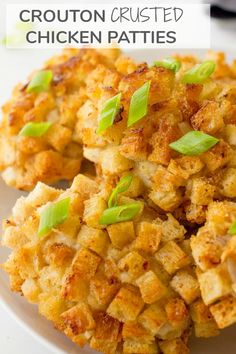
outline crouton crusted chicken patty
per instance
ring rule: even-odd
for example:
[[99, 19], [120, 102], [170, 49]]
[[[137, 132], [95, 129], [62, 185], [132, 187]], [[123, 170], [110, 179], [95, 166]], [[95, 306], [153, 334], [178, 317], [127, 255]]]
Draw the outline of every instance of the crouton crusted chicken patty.
[[[185, 240], [186, 231], [170, 213], [165, 219], [159, 218], [157, 212], [149, 208], [142, 199], [137, 198], [140, 191], [134, 179], [131, 184], [132, 198], [126, 192], [119, 196], [119, 207], [139, 205], [139, 209], [132, 219], [106, 225], [100, 224], [101, 217], [107, 209], [111, 188], [108, 184], [100, 186], [93, 180], [78, 174], [70, 188], [65, 191], [55, 189], [39, 182], [34, 190], [26, 197], [21, 197], [15, 204], [11, 217], [4, 221], [2, 244], [11, 248], [12, 252], [3, 267], [9, 273], [11, 289], [22, 294], [29, 302], [38, 304], [39, 312], [54, 324], [57, 329], [65, 333], [72, 341], [81, 346], [89, 343], [93, 349], [106, 354], [121, 353], [151, 354], [160, 353], [184, 354], [190, 353], [187, 344], [191, 321], [189, 306], [196, 301], [200, 301], [200, 292], [198, 282], [193, 269], [189, 245], [189, 240]], [[216, 323], [207, 311], [207, 307], [201, 303], [201, 316], [206, 315], [202, 322], [210, 328], [204, 331], [209, 335], [215, 335], [217, 331]], [[178, 273], [184, 285], [178, 287], [175, 280]], [[62, 204], [69, 201], [67, 216]], [[50, 209], [51, 213], [45, 224], [45, 215]], [[57, 220], [57, 225], [52, 220]]]
[[[42, 70], [34, 72], [27, 83], [17, 85], [10, 100], [3, 106], [3, 119], [0, 126], [0, 168], [3, 178], [7, 184], [18, 189], [31, 190], [38, 181], [50, 184], [63, 179], [71, 180], [79, 173], [82, 157], [81, 141], [77, 135], [79, 117], [82, 115], [84, 119], [83, 132], [86, 140], [93, 135], [91, 124], [97, 117], [97, 108], [93, 103], [93, 98], [98, 99], [101, 93], [105, 95], [116, 90], [121, 77], [137, 68], [132, 60], [121, 55], [119, 49], [110, 49], [97, 51], [93, 49], [65, 49], [61, 55], [52, 57], [44, 66]], [[85, 121], [88, 115], [89, 119], [87, 127]], [[87, 82], [91, 85], [86, 89]], [[104, 142], [100, 141], [101, 147]]]
[[[205, 222], [207, 205], [214, 200], [231, 199], [236, 199], [236, 156], [235, 152], [236, 140], [236, 61], [231, 66], [226, 63], [223, 53], [209, 53], [207, 59], [216, 64], [216, 68], [212, 75], [206, 78], [199, 83], [191, 83], [191, 78], [187, 80], [185, 76], [187, 72], [198, 65], [199, 60], [193, 57], [175, 57], [183, 65], [177, 73], [161, 65], [151, 66], [144, 64], [139, 66], [137, 70], [123, 77], [120, 82], [116, 93], [120, 93], [120, 109], [112, 125], [91, 139], [83, 138], [83, 127], [92, 125], [90, 118], [80, 119], [80, 135], [83, 142], [84, 156], [97, 164], [97, 173], [112, 179], [129, 170], [133, 170], [136, 175], [140, 176], [146, 186], [145, 197], [151, 204], [162, 210], [174, 213], [177, 219], [188, 223], [201, 225]], [[130, 125], [129, 119], [131, 108], [138, 107], [135, 115], [139, 115], [138, 101], [144, 100], [145, 94], [139, 95], [134, 104], [134, 97], [138, 90], [150, 82], [150, 89], [148, 94], [147, 115], [143, 114], [141, 119]], [[216, 139], [217, 143], [204, 148], [203, 151], [196, 151], [195, 140], [201, 139], [195, 133], [201, 135], [207, 142]], [[177, 151], [169, 145], [178, 141], [190, 132], [194, 133], [192, 138], [188, 138], [188, 143], [182, 143], [183, 152]], [[100, 106], [101, 96], [99, 98], [95, 106]], [[103, 137], [104, 146], [100, 145]], [[88, 83], [87, 89], [92, 89]]]

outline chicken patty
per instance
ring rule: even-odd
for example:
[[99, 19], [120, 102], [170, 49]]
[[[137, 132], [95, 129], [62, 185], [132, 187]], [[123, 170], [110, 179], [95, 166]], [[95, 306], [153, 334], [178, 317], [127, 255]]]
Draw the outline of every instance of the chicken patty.
[[[206, 225], [194, 236], [190, 237], [193, 230], [187, 229], [177, 221], [171, 213], [164, 216], [153, 209], [140, 197], [142, 181], [134, 175], [129, 186], [114, 197], [114, 190], [107, 181], [102, 184], [82, 175], [78, 175], [70, 188], [65, 191], [53, 188], [39, 182], [33, 191], [26, 197], [22, 197], [16, 202], [11, 215], [3, 224], [4, 231], [1, 243], [13, 250], [3, 267], [9, 273], [11, 289], [23, 295], [29, 302], [38, 304], [39, 312], [49, 320], [53, 322], [57, 329], [65, 333], [72, 341], [81, 346], [89, 343], [92, 348], [105, 354], [120, 353], [147, 353], [181, 354], [189, 353], [187, 341], [193, 323], [197, 337], [208, 337], [217, 335], [220, 329], [236, 322], [235, 279], [231, 263], [235, 261], [235, 236], [230, 238], [227, 230], [236, 216], [236, 204], [232, 202], [212, 203], [209, 208]], [[214, 237], [219, 239], [219, 251], [211, 247], [210, 239]], [[135, 214], [127, 214], [133, 205], [139, 206]], [[67, 203], [67, 214], [60, 203]], [[205, 243], [201, 237], [206, 234]]]
[[[96, 51], [95, 49], [66, 49], [59, 55], [55, 56], [48, 60], [42, 69], [33, 73], [26, 84], [18, 84], [14, 90], [12, 97], [3, 107], [3, 119], [0, 125], [0, 168], [3, 178], [8, 185], [18, 189], [27, 190], [32, 190], [38, 181], [50, 184], [63, 180], [71, 180], [79, 173], [83, 154], [81, 140], [78, 136], [78, 112], [84, 111], [84, 120], [89, 116], [88, 127], [85, 123], [82, 128], [84, 134], [89, 139], [91, 126], [90, 122], [97, 119], [97, 108], [87, 103], [87, 111], [83, 108], [90, 95], [99, 95], [100, 90], [109, 92], [115, 89], [121, 77], [137, 68], [132, 60], [121, 55], [119, 49], [112, 49]], [[35, 131], [24, 129], [33, 123], [48, 123], [47, 130]], [[46, 87], [45, 82], [41, 83], [37, 82], [41, 79], [38, 75], [45, 73], [51, 75], [51, 80]], [[91, 83], [93, 79], [92, 93], [88, 94], [87, 81]]]
[[[46, 68], [52, 68], [53, 78], [49, 90], [41, 93], [27, 93], [27, 86], [18, 88], [14, 96], [4, 109], [4, 118], [1, 128], [0, 166], [5, 183], [17, 188], [30, 190], [39, 180], [49, 184], [62, 179], [71, 179], [78, 173], [82, 158], [89, 160], [96, 166], [96, 175], [115, 184], [126, 171], [131, 171], [142, 179], [144, 185], [143, 196], [150, 205], [163, 212], [172, 212], [179, 221], [193, 225], [203, 225], [206, 219], [207, 206], [214, 200], [236, 199], [236, 161], [235, 157], [236, 111], [236, 63], [227, 65], [223, 53], [212, 53], [207, 56], [216, 63], [216, 69], [212, 76], [200, 83], [184, 83], [183, 78], [186, 72], [197, 65], [199, 60], [191, 56], [174, 58], [183, 65], [178, 72], [161, 66], [142, 64], [137, 65], [130, 59], [123, 56], [115, 49], [99, 52], [91, 50], [68, 50], [61, 56], [52, 59], [46, 64]], [[198, 154], [182, 153], [175, 150], [170, 146], [190, 132], [201, 132], [218, 142]], [[129, 125], [129, 116], [134, 94], [147, 83], [151, 84], [147, 100], [147, 111], [142, 118]], [[112, 123], [102, 133], [98, 133], [101, 116], [106, 115], [109, 109], [104, 113], [104, 105], [120, 94], [120, 104]], [[44, 120], [53, 123], [43, 136], [37, 137], [21, 136], [20, 132], [27, 122], [37, 122], [42, 120], [42, 111]]]

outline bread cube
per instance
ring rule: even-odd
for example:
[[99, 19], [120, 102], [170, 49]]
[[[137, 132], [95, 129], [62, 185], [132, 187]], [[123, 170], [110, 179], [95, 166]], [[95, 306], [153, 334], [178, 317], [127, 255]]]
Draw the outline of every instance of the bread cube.
[[182, 195], [181, 193], [178, 189], [164, 190], [159, 189], [161, 190], [152, 190], [149, 195], [149, 198], [158, 206], [165, 211], [172, 211], [178, 207], [181, 204], [182, 200]]
[[119, 174], [123, 172], [131, 169], [134, 165], [133, 161], [129, 160], [125, 157], [120, 154], [119, 150], [119, 146], [111, 146], [102, 151], [100, 158], [101, 166], [101, 167], [104, 174]]
[[236, 196], [236, 168], [228, 168], [224, 173], [221, 182], [222, 186], [221, 191], [222, 195], [229, 198], [235, 198]]
[[218, 336], [220, 333], [219, 329], [217, 326], [215, 321], [214, 320], [203, 323], [194, 323], [194, 333], [197, 338], [206, 338]]
[[[76, 237], [81, 226], [81, 218], [79, 214], [77, 215], [73, 215], [72, 212], [71, 212], [67, 219], [61, 224], [56, 227], [58, 231], [59, 232], [67, 237], [71, 239], [76, 239]], [[71, 208], [71, 205], [70, 206]]]
[[56, 243], [58, 242], [53, 243], [49, 242], [50, 243], [46, 246], [45, 244], [45, 258], [47, 262], [51, 265], [60, 267], [64, 267], [68, 266], [71, 262], [75, 254], [75, 249], [72, 248], [63, 243]]
[[144, 305], [144, 303], [137, 287], [136, 287], [128, 285], [122, 287], [107, 309], [107, 313], [111, 316], [119, 320], [120, 321], [126, 323], [124, 322], [134, 321], [137, 317], [141, 311]]
[[[54, 201], [61, 193], [60, 189], [56, 189], [45, 184], [40, 182], [39, 181], [33, 191], [29, 193], [25, 199], [25, 202], [30, 206], [36, 208], [34, 207], [39, 207], [45, 204], [50, 201]], [[18, 202], [17, 200], [16, 206], [15, 204], [14, 211], [16, 212]]]
[[102, 340], [113, 341], [117, 342], [120, 341], [120, 337], [122, 326], [122, 325], [118, 320], [113, 318], [106, 313], [102, 311], [101, 311], [97, 313], [96, 313], [95, 317], [96, 327], [95, 331], [94, 338]]
[[13, 274], [18, 273], [22, 279], [33, 278], [37, 278], [39, 271], [44, 264], [43, 258], [39, 251], [40, 249], [38, 244], [28, 243], [22, 247], [13, 251], [4, 265], [4, 268], [8, 271]]
[[189, 304], [195, 300], [196, 298], [200, 296], [199, 284], [198, 283], [197, 279], [186, 270], [179, 270], [172, 279], [170, 283], [172, 287], [184, 300], [187, 304]]
[[144, 222], [140, 222], [137, 226], [137, 237], [134, 242], [133, 247], [136, 249], [141, 250], [145, 252], [150, 254], [154, 254], [157, 250], [162, 236], [162, 226], [154, 223], [143, 221]]
[[136, 251], [131, 251], [126, 255], [119, 261], [118, 266], [121, 271], [125, 273], [121, 275], [123, 281], [131, 282], [133, 281], [140, 276], [147, 270], [148, 266], [148, 261]]
[[77, 116], [76, 115], [78, 110], [84, 102], [84, 98], [82, 94], [82, 90], [76, 91], [75, 93], [74, 89], [71, 93], [67, 92], [67, 94], [60, 96], [60, 102], [58, 116], [60, 125], [66, 126], [70, 128], [74, 128], [75, 125], [77, 120]]
[[183, 251], [190, 257], [191, 261], [191, 264], [193, 260], [192, 256], [192, 252], [190, 244], [190, 239], [185, 239], [179, 243], [180, 246]]
[[200, 286], [201, 293], [203, 300], [206, 305], [209, 305], [220, 299], [222, 297], [226, 296], [230, 294], [232, 290], [232, 282], [228, 273], [225, 267], [221, 265], [220, 265], [215, 268], [209, 270], [203, 273], [199, 274], [198, 278]]
[[214, 305], [210, 306], [210, 310], [217, 324], [220, 329], [227, 327], [235, 323], [236, 323], [236, 301], [235, 297], [231, 296], [228, 296]]
[[100, 162], [101, 150], [101, 148], [93, 147], [88, 147], [84, 146], [83, 149], [83, 157], [88, 160], [97, 164]]
[[165, 307], [167, 318], [171, 325], [175, 328], [183, 328], [187, 327], [188, 322], [189, 318], [189, 312], [187, 307], [182, 299], [178, 298], [170, 298], [166, 304]]
[[95, 274], [101, 260], [99, 256], [87, 249], [81, 248], [83, 249], [78, 250], [74, 258], [73, 262], [66, 275], [64, 281], [62, 285], [62, 296], [67, 299], [73, 301], [80, 301], [86, 299], [88, 292], [88, 282]]
[[77, 193], [78, 193], [84, 197], [84, 199], [87, 199], [92, 195], [98, 192], [98, 185], [95, 181], [90, 178], [86, 177], [85, 175], [79, 174], [74, 179], [71, 186], [71, 191]]
[[162, 354], [189, 354], [189, 349], [185, 343], [184, 342], [184, 341], [179, 338], [175, 338], [177, 339], [167, 340], [165, 340], [159, 343], [161, 351], [164, 353]]
[[236, 126], [233, 124], [226, 124], [223, 130], [224, 139], [231, 145], [234, 145], [235, 147], [236, 143]]
[[81, 228], [80, 232], [79, 232], [77, 241], [82, 247], [87, 248], [93, 251], [102, 257], [105, 255], [107, 248], [109, 244], [109, 238], [106, 231], [93, 228], [83, 225]]
[[134, 173], [137, 177], [138, 176], [146, 187], [151, 187], [152, 183], [152, 176], [155, 175], [156, 171], [157, 171], [158, 165], [149, 161], [140, 161], [135, 164]]
[[85, 248], [80, 248], [77, 252], [73, 260], [72, 266], [71, 266], [73, 271], [81, 276], [81, 278], [87, 279], [91, 279], [95, 274], [101, 259], [100, 257], [89, 250]]
[[144, 191], [144, 185], [141, 179], [137, 176], [133, 174], [133, 178], [130, 186], [126, 192], [123, 192], [123, 196], [124, 195], [131, 198], [135, 198], [142, 195]]
[[[8, 225], [10, 226], [5, 226], [3, 235], [2, 234], [1, 242], [2, 246], [4, 246], [13, 249], [17, 247], [22, 246], [28, 242], [29, 241], [27, 237], [24, 232], [22, 232], [21, 228], [17, 226], [16, 226]], [[7, 223], [7, 219], [4, 223], [6, 224]]]
[[203, 299], [197, 299], [197, 300], [193, 302], [190, 306], [190, 314], [193, 321], [199, 323], [203, 323], [212, 320], [213, 318], [211, 314], [208, 306], [206, 306], [202, 300]]
[[32, 279], [26, 279], [22, 285], [21, 288], [23, 295], [30, 303], [37, 303], [38, 301], [39, 294], [41, 293], [41, 290], [36, 280]]
[[172, 116], [170, 112], [166, 116], [159, 120], [159, 125], [156, 131], [154, 132], [149, 140], [149, 144], [152, 150], [148, 157], [148, 161], [154, 162], [161, 165], [168, 165], [171, 159], [172, 151], [169, 145], [172, 142], [177, 140], [180, 136], [180, 132], [177, 124], [176, 124], [171, 121]]
[[231, 157], [233, 152], [231, 148], [225, 141], [221, 140], [216, 145], [206, 152], [201, 155], [202, 160], [206, 165], [210, 172], [212, 172], [221, 167], [225, 166], [229, 161]]
[[152, 271], [148, 271], [143, 275], [136, 280], [136, 284], [138, 285], [144, 302], [150, 304], [151, 304], [157, 301], [166, 295], [166, 288], [158, 278], [154, 272]]
[[46, 292], [49, 288], [53, 290], [50, 292], [60, 293], [61, 286], [63, 281], [63, 277], [65, 273], [66, 265], [65, 267], [61, 267], [50, 265], [42, 268], [39, 273], [38, 282], [42, 292]]
[[102, 197], [98, 195], [95, 195], [89, 199], [85, 201], [84, 206], [84, 214], [83, 216], [84, 220], [89, 227], [99, 228], [103, 228], [102, 227], [99, 223], [99, 221], [103, 212], [107, 207], [107, 203], [106, 202]]
[[128, 129], [121, 141], [120, 151], [121, 155], [131, 160], [136, 161], [142, 161], [147, 159], [147, 151], [148, 145], [146, 139], [144, 135], [144, 129], [142, 128], [138, 129], [134, 129], [130, 128], [132, 129]]
[[132, 221], [128, 221], [126, 222], [122, 222], [110, 225], [107, 228], [108, 233], [112, 243], [114, 247], [121, 249], [126, 245], [131, 242], [135, 239], [135, 235], [134, 226]]
[[107, 354], [116, 354], [117, 345], [118, 343], [114, 341], [105, 340], [101, 339], [98, 339], [93, 336], [90, 342], [90, 347], [95, 350], [102, 353]]
[[64, 150], [66, 145], [71, 141], [72, 133], [72, 131], [68, 128], [62, 125], [55, 123], [49, 128], [49, 129], [46, 134], [45, 137], [46, 138], [48, 143], [56, 150], [60, 152], [64, 152], [62, 151]]
[[213, 234], [214, 236], [225, 235], [226, 235], [229, 229], [229, 228], [235, 220], [236, 218], [236, 203], [225, 201], [223, 202], [213, 202], [209, 205], [207, 213], [207, 221], [208, 227]]
[[[33, 211], [34, 207], [31, 205], [30, 201], [28, 202], [27, 198], [23, 197], [18, 198], [12, 210], [12, 216], [15, 222], [24, 223], [24, 222]], [[40, 198], [38, 199], [43, 199], [41, 195], [41, 190], [40, 192]], [[44, 203], [47, 203], [47, 199], [46, 202]], [[43, 200], [42, 203], [43, 205]]]
[[122, 55], [121, 55], [116, 59], [115, 64], [115, 66], [119, 72], [125, 75], [131, 73], [136, 70], [137, 66], [137, 65], [132, 58], [126, 57]]
[[75, 336], [88, 330], [91, 330], [95, 328], [95, 322], [91, 311], [88, 305], [84, 303], [80, 303], [66, 311], [61, 314], [61, 317], [65, 326], [64, 332], [65, 330], [66, 335], [73, 338]]
[[97, 147], [104, 146], [105, 144], [104, 140], [96, 132], [97, 127], [98, 123], [98, 119], [97, 118], [99, 114], [96, 106], [90, 100], [86, 100], [80, 108], [77, 113], [77, 122], [76, 122], [73, 134], [73, 140], [84, 145], [88, 146]]
[[224, 124], [224, 120], [223, 119], [225, 114], [224, 105], [222, 105], [218, 102], [214, 101], [206, 101], [200, 109], [191, 118], [191, 123], [194, 129], [196, 130], [200, 130], [206, 133], [210, 134], [214, 134], [223, 128]]
[[178, 270], [183, 267], [187, 266], [190, 262], [189, 258], [179, 246], [173, 241], [168, 241], [155, 255], [157, 261], [161, 263], [164, 268], [169, 274], [173, 274]]
[[194, 323], [194, 328], [196, 337], [202, 337], [206, 338], [218, 335], [219, 331], [216, 323], [209, 309], [200, 298], [190, 305], [190, 311], [191, 317]]
[[154, 341], [152, 341], [148, 343], [142, 342], [144, 341], [139, 341], [136, 339], [127, 339], [124, 341], [123, 348], [123, 353], [126, 354], [134, 354], [132, 353], [141, 354], [155, 354], [159, 353], [158, 346], [157, 348], [157, 343]]
[[215, 266], [221, 262], [221, 256], [223, 248], [222, 247], [222, 243], [218, 242], [214, 237], [208, 230], [207, 228], [201, 228], [198, 232], [196, 236], [192, 236], [190, 240], [190, 244], [192, 252], [193, 257], [195, 262], [200, 269], [204, 271], [211, 268]]
[[199, 205], [193, 204], [192, 203], [190, 204], [185, 206], [186, 219], [190, 222], [200, 224], [200, 225], [204, 223], [206, 219], [206, 212], [207, 206], [203, 205]]
[[186, 232], [184, 226], [180, 225], [180, 224], [172, 215], [172, 214], [167, 213], [168, 219], [163, 222], [162, 225], [162, 236], [161, 241], [164, 242], [172, 241], [173, 240], [180, 241], [184, 239], [184, 235]]
[[154, 336], [148, 331], [140, 324], [136, 322], [126, 322], [128, 323], [124, 323], [122, 330], [122, 338], [125, 339], [123, 340], [136, 338], [137, 340], [141, 340], [145, 342], [149, 342], [152, 340], [154, 340]]
[[117, 293], [120, 288], [120, 282], [115, 278], [106, 278], [105, 276], [101, 275], [97, 275], [91, 279], [90, 284], [90, 295], [88, 300], [91, 305], [91, 306], [95, 304], [96, 305], [92, 307], [104, 308], [104, 307], [109, 305], [109, 304]]
[[215, 191], [215, 186], [211, 185], [208, 181], [203, 178], [195, 178], [192, 180], [192, 184], [190, 197], [191, 203], [198, 205], [208, 205], [213, 199], [213, 198]]
[[167, 169], [170, 172], [174, 175], [178, 176], [180, 178], [187, 179], [192, 175], [197, 173], [202, 169], [204, 165], [200, 158], [196, 156], [184, 156], [179, 158], [173, 159], [171, 159]]
[[58, 294], [59, 295], [52, 294], [48, 292], [44, 292], [39, 295], [39, 313], [47, 319], [54, 322], [55, 325], [59, 326], [59, 328], [61, 327], [63, 323], [63, 319], [61, 318], [61, 314], [67, 310], [67, 308], [65, 300], [61, 298], [62, 297]]
[[165, 311], [163, 306], [160, 304], [156, 303], [156, 304], [149, 305], [138, 317], [138, 321], [147, 331], [151, 332], [151, 334], [155, 336], [159, 334], [160, 329], [168, 322], [167, 315]]

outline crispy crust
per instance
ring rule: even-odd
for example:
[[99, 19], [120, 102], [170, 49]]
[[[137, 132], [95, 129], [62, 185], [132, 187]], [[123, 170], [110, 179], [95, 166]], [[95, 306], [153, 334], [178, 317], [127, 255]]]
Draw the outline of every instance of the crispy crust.
[[[101, 228], [97, 221], [103, 210], [98, 208], [101, 201], [107, 206], [107, 200], [111, 190], [111, 185], [107, 184], [101, 187], [94, 181], [82, 175], [78, 175], [69, 190], [57, 190], [38, 182], [36, 188], [27, 197], [19, 199], [13, 209], [13, 214], [4, 224], [2, 244], [12, 248], [12, 252], [7, 261], [3, 266], [10, 276], [11, 289], [24, 295], [29, 302], [38, 304], [40, 313], [53, 322], [56, 327], [79, 345], [90, 343], [91, 347], [104, 353], [140, 353], [158, 353], [158, 346], [177, 338], [184, 347], [186, 331], [190, 331], [190, 313], [182, 295], [178, 295], [173, 289], [170, 281], [176, 271], [190, 264], [190, 259], [183, 249], [181, 244], [185, 231], [173, 217], [164, 221], [141, 200], [144, 206], [143, 212], [133, 220]], [[45, 237], [38, 239], [37, 232], [40, 211], [52, 202], [69, 196], [71, 197], [69, 218]], [[175, 247], [165, 251], [176, 265], [169, 275], [158, 258], [158, 254], [171, 242]], [[166, 241], [164, 236], [167, 223], [170, 230], [175, 230], [172, 241]], [[142, 249], [147, 232], [149, 235], [148, 246]], [[177, 349], [173, 353], [180, 354]], [[129, 197], [129, 203], [134, 200]]]
[[[213, 77], [201, 85], [182, 85], [181, 80], [182, 73], [199, 61], [192, 57], [179, 57], [183, 69], [175, 76], [171, 71], [142, 64], [137, 67], [130, 59], [122, 57], [116, 49], [101, 53], [91, 50], [80, 51], [70, 50], [53, 59], [45, 66], [54, 69], [54, 82], [49, 92], [34, 96], [25, 94], [25, 88], [18, 88], [13, 98], [4, 108], [4, 118], [1, 128], [3, 142], [0, 149], [0, 165], [7, 183], [17, 188], [30, 189], [36, 184], [36, 188], [25, 198], [20, 198], [13, 209], [13, 214], [4, 224], [3, 244], [14, 250], [3, 268], [9, 273], [12, 290], [22, 293], [28, 301], [39, 304], [39, 311], [78, 345], [89, 343], [93, 349], [106, 353], [181, 354], [189, 352], [187, 340], [192, 324], [197, 337], [217, 336], [219, 330], [236, 322], [236, 236], [229, 235], [229, 228], [236, 218], [236, 166], [235, 151], [236, 117], [235, 64], [226, 65], [223, 54], [211, 54], [218, 64]], [[119, 198], [120, 203], [128, 203], [138, 199], [143, 203], [142, 212], [134, 220], [103, 227], [99, 224], [100, 215], [107, 207], [107, 201], [112, 188], [122, 176], [132, 171], [134, 177], [129, 190]], [[71, 199], [70, 218], [42, 240], [37, 235], [39, 212], [46, 204], [69, 195]], [[183, 156], [170, 149], [169, 144], [190, 130], [199, 130], [219, 138], [219, 143], [200, 156]], [[148, 115], [132, 127], [126, 128], [130, 101], [134, 91], [147, 81], [151, 80]], [[121, 108], [113, 125], [101, 135], [97, 135], [98, 117], [104, 101], [122, 91]], [[43, 139], [20, 138], [16, 135], [23, 124], [31, 120], [38, 121], [42, 112], [57, 120]], [[65, 191], [53, 189], [37, 181], [52, 183], [61, 179], [72, 179], [78, 171], [83, 156], [95, 164], [97, 176], [95, 180], [79, 175], [75, 178], [71, 188]], [[55, 118], [55, 105], [60, 114]]]
[[[48, 91], [37, 94], [26, 92], [27, 84], [17, 85], [10, 100], [3, 106], [3, 118], [0, 128], [0, 169], [5, 182], [16, 189], [30, 190], [40, 181], [49, 184], [65, 179], [70, 181], [79, 173], [83, 154], [82, 144], [92, 144], [95, 139], [95, 132], [98, 109], [90, 99], [92, 97], [100, 98], [101, 93], [109, 95], [114, 93], [121, 77], [128, 72], [135, 69], [135, 64], [128, 58], [124, 58], [117, 49], [98, 51], [91, 49], [67, 49], [60, 55], [53, 57], [42, 67], [53, 71], [53, 79]], [[39, 138], [18, 136], [19, 131], [27, 122], [52, 121], [53, 125], [45, 135]], [[94, 126], [91, 131], [91, 124], [86, 126], [87, 115], [92, 119]], [[105, 144], [101, 141], [101, 147]]]

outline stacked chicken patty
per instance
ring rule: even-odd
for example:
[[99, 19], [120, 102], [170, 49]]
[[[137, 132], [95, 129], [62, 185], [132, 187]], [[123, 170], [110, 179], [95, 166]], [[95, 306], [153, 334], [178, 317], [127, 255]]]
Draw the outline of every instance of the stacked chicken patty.
[[[69, 189], [65, 191], [54, 189], [41, 183], [26, 197], [20, 198], [13, 209], [13, 215], [4, 223], [3, 245], [12, 248], [12, 252], [4, 267], [10, 276], [11, 290], [21, 292], [28, 301], [38, 304], [40, 313], [53, 322], [57, 328], [63, 332], [79, 345], [90, 343], [91, 348], [104, 353], [158, 353], [160, 348], [164, 353], [188, 353], [187, 343], [191, 322], [190, 305], [194, 310], [193, 318], [200, 316], [207, 336], [217, 334], [217, 326], [209, 311], [200, 299], [199, 285], [193, 269], [189, 245], [189, 240], [183, 239], [186, 231], [171, 214], [164, 221], [139, 198], [141, 208], [135, 219], [105, 226], [98, 223], [106, 207], [111, 188], [107, 185], [100, 188], [96, 182], [82, 175], [78, 175]], [[68, 218], [60, 225], [52, 229], [43, 238], [38, 235], [39, 221], [43, 211], [55, 203], [70, 197]], [[119, 203], [133, 203], [140, 191], [133, 181], [128, 194], [120, 197]], [[133, 198], [129, 197], [131, 190]]]
[[[175, 57], [149, 66], [145, 63], [138, 65], [115, 49], [97, 52], [91, 49], [79, 51], [70, 49], [49, 61], [44, 68], [52, 77], [46, 88], [38, 93], [38, 79], [33, 78], [24, 86], [18, 87], [12, 99], [4, 108], [4, 117], [1, 129], [0, 167], [6, 183], [16, 188], [30, 190], [37, 185], [28, 196], [17, 201], [10, 218], [4, 221], [3, 245], [12, 248], [12, 253], [3, 267], [9, 273], [12, 290], [23, 294], [28, 301], [39, 304], [39, 312], [81, 347], [88, 343], [94, 349], [105, 354], [120, 353], [143, 354], [161, 353], [166, 354], [188, 354], [188, 338], [193, 326], [196, 337], [210, 337], [218, 334], [219, 330], [236, 322], [236, 154], [236, 61], [230, 67], [221, 53], [210, 53], [207, 62], [200, 63], [195, 57]], [[93, 176], [89, 173], [77, 175], [81, 164], [85, 159], [93, 163], [96, 172]], [[71, 187], [65, 191], [41, 183], [51, 184], [62, 179], [73, 180]], [[35, 85], [36, 89], [31, 92], [30, 87]]]

